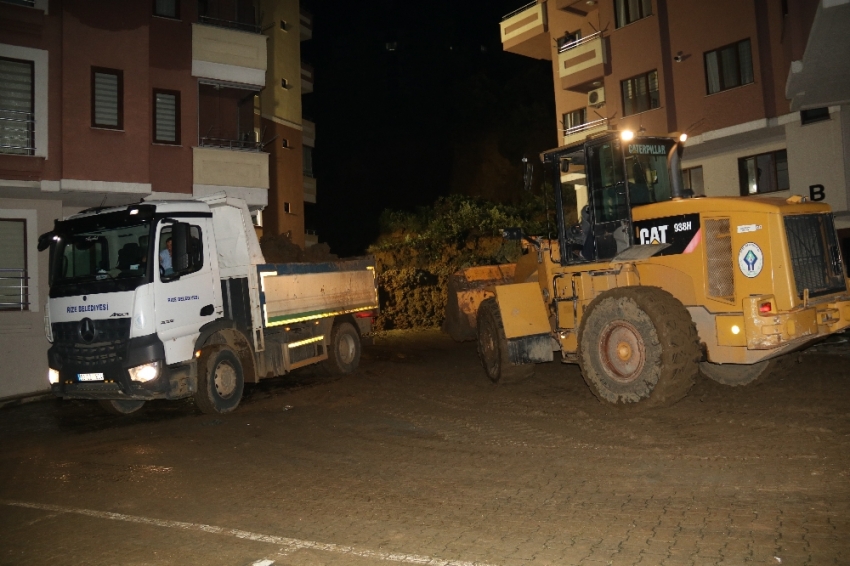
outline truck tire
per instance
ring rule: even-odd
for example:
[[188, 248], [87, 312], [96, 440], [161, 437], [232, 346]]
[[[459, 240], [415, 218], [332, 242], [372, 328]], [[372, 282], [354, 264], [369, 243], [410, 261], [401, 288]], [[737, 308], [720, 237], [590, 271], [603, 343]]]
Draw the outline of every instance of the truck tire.
[[228, 345], [215, 345], [204, 350], [199, 360], [198, 367], [198, 389], [194, 396], [195, 405], [204, 414], [221, 414], [230, 412], [236, 409], [241, 400], [244, 388], [244, 375], [242, 365], [234, 351]]
[[767, 374], [770, 368], [770, 360], [751, 364], [718, 364], [707, 362], [701, 362], [699, 365], [700, 372], [705, 376], [714, 381], [721, 384], [731, 386], [744, 386]]
[[113, 415], [126, 416], [140, 412], [145, 404], [145, 400], [99, 400], [98, 403], [105, 412]]
[[354, 372], [358, 368], [361, 355], [361, 343], [358, 331], [350, 322], [338, 322], [333, 325], [328, 352], [328, 359], [323, 362], [322, 366], [326, 373], [334, 375], [349, 374]]
[[579, 330], [579, 361], [584, 379], [596, 397], [601, 401], [626, 406], [640, 403], [642, 407], [671, 405], [685, 396], [695, 381], [698, 371], [698, 362], [701, 354], [698, 334], [691, 318], [684, 306], [668, 292], [656, 287], [627, 287], [610, 290], [596, 297], [585, 311]]
[[478, 353], [487, 375], [493, 383], [515, 381], [530, 377], [534, 372], [534, 364], [515, 365], [510, 362], [507, 341], [500, 312], [496, 299], [492, 297], [482, 301], [479, 307], [477, 321], [477, 335]]

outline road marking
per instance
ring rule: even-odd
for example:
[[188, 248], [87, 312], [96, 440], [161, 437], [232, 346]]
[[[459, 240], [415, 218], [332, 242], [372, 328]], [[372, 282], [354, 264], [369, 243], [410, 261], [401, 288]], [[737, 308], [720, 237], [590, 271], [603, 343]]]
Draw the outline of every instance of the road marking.
[[269, 535], [205, 524], [166, 520], [116, 513], [46, 504], [0, 500], [3, 505], [61, 513], [72, 513], [96, 518], [151, 525], [167, 528], [173, 528], [217, 534], [248, 540], [283, 545], [292, 550], [314, 550], [408, 564], [418, 564], [428, 566], [495, 566], [485, 563], [443, 559], [413, 554], [378, 551], [348, 546]]

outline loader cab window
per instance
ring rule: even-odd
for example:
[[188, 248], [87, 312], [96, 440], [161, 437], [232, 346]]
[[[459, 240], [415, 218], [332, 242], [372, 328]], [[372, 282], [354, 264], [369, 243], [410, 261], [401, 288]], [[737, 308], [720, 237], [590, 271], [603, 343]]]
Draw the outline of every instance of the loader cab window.
[[[176, 280], [174, 269], [173, 258], [172, 229], [170, 225], [165, 225], [160, 229], [159, 242], [157, 252], [157, 259], [161, 278], [163, 282]], [[180, 274], [184, 276], [199, 271], [203, 266], [203, 261], [201, 228], [196, 225], [191, 225], [189, 231], [189, 240], [187, 245], [187, 249], [189, 256], [189, 267], [188, 271]]]
[[[600, 260], [611, 259], [629, 246], [630, 214], [626, 190], [624, 163], [619, 140], [610, 140], [587, 148], [587, 157], [590, 185], [590, 207], [589, 211], [592, 215], [594, 246], [592, 257], [584, 256], [588, 259]], [[591, 250], [587, 250], [582, 254], [587, 254]]]
[[560, 176], [562, 197], [561, 203], [563, 222], [561, 237], [563, 244], [562, 260], [569, 264], [588, 260], [582, 253], [589, 244], [591, 224], [587, 207], [588, 203], [588, 186], [585, 153], [583, 148], [577, 151], [559, 157], [557, 172]]
[[630, 206], [636, 206], [669, 200], [672, 198], [671, 187], [667, 165], [667, 156], [673, 145], [673, 140], [643, 139], [638, 139], [631, 143], [624, 144], [625, 170], [629, 185]]

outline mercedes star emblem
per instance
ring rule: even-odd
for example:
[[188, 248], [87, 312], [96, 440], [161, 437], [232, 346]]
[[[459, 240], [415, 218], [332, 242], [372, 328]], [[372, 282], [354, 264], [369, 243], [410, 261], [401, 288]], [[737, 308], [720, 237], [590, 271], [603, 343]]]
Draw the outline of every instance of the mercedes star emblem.
[[90, 318], [85, 318], [80, 321], [79, 326], [79, 336], [83, 342], [88, 343], [92, 343], [95, 338], [96, 332], [95, 328], [94, 323]]

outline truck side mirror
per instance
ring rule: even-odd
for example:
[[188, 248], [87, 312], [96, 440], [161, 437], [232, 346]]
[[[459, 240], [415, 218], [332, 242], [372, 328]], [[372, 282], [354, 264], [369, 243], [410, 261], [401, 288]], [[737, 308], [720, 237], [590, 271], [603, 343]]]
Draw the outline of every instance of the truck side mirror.
[[51, 231], [46, 233], [39, 236], [37, 246], [37, 250], [40, 252], [45, 250], [50, 247], [51, 243], [55, 236], [55, 232]]
[[172, 260], [173, 269], [176, 274], [181, 274], [189, 271], [189, 256], [188, 252], [189, 230], [189, 223], [177, 222], [172, 225], [172, 245], [173, 249]]
[[560, 169], [561, 173], [567, 173], [569, 170], [570, 166], [570, 162], [569, 157], [563, 157], [561, 158], [560, 159]]

